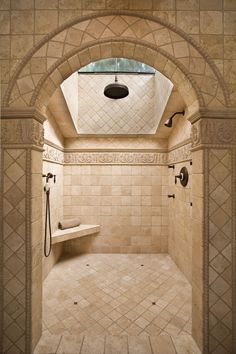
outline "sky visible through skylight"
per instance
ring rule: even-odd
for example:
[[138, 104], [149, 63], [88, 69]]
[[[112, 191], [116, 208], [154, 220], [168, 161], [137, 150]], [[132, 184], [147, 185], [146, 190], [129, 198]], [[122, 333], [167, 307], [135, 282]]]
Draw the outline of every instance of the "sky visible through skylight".
[[130, 73], [151, 74], [155, 74], [155, 69], [145, 64], [138, 61], [128, 59], [124, 58], [107, 58], [109, 59], [104, 59], [94, 62], [91, 63], [81, 68], [78, 72], [79, 74], [82, 73], [112, 73], [116, 72], [123, 73]]

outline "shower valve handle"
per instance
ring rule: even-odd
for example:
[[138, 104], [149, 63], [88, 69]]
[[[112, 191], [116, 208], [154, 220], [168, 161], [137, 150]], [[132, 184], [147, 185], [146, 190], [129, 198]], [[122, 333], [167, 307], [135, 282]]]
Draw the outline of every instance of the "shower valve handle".
[[181, 174], [175, 176], [175, 185], [177, 182], [177, 178], [179, 178], [181, 182], [184, 178], [184, 174], [183, 173], [179, 173]]
[[48, 183], [48, 180], [51, 178], [53, 178], [54, 183], [56, 183], [56, 175], [53, 175], [53, 174], [49, 172], [50, 173], [44, 174], [43, 173], [42, 177], [46, 178], [46, 183]]

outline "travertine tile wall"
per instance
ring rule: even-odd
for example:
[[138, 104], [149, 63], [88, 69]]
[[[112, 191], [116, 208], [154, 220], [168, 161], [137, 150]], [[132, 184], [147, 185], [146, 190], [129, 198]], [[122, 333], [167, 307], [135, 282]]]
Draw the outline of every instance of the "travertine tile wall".
[[[175, 194], [175, 199], [170, 198], [168, 201], [169, 223], [168, 234], [168, 252], [172, 258], [191, 283], [192, 279], [192, 208], [191, 204], [192, 200], [192, 167], [189, 161], [175, 164], [175, 169], [169, 169], [169, 183], [168, 190], [169, 194]], [[187, 167], [189, 174], [189, 181], [186, 187], [183, 187], [178, 179], [175, 185], [175, 175], [179, 175], [181, 167]]]
[[[53, 179], [49, 179], [50, 189], [50, 201], [51, 219], [52, 233], [56, 231], [58, 227], [58, 223], [63, 217], [63, 167], [62, 165], [52, 161], [48, 161], [44, 160], [42, 170], [43, 174], [47, 174], [49, 172], [56, 176], [56, 183], [54, 183]], [[56, 122], [49, 110], [48, 113], [48, 120], [44, 123], [45, 139], [53, 144], [57, 144], [58, 147], [63, 147], [64, 139]], [[63, 246], [61, 243], [54, 245], [53, 244], [51, 253], [49, 257], [43, 257], [43, 279], [47, 276], [54, 264], [57, 262], [61, 255], [63, 250]], [[42, 242], [44, 243], [45, 224], [46, 202], [46, 195], [44, 190], [44, 186], [46, 182], [46, 178], [43, 178], [41, 188], [43, 200], [42, 207], [43, 222], [42, 237]], [[49, 229], [48, 232], [48, 239], [49, 237]]]
[[[192, 167], [190, 164], [191, 152], [189, 151], [187, 160], [186, 158], [184, 162], [174, 163], [175, 169], [169, 169], [169, 187], [168, 194], [175, 194], [175, 199], [170, 198], [168, 202], [169, 219], [168, 238], [168, 252], [191, 283], [192, 279], [192, 208], [190, 203], [192, 202]], [[186, 118], [186, 113], [185, 116], [179, 115], [179, 117], [176, 116], [173, 120], [173, 125], [171, 134], [168, 140], [168, 146], [172, 154], [173, 154], [177, 151], [176, 146], [181, 146], [181, 144], [186, 144], [182, 146], [190, 150], [191, 146], [187, 143], [190, 139], [191, 125]], [[189, 181], [186, 187], [183, 187], [178, 179], [177, 183], [175, 185], [175, 175], [179, 175], [180, 169], [185, 166], [188, 170], [189, 174]], [[179, 161], [181, 161], [181, 157], [179, 157]]]
[[[43, 161], [43, 174], [47, 174], [49, 172], [56, 176], [56, 183], [54, 184], [52, 179], [49, 180], [50, 188], [50, 201], [51, 219], [52, 233], [58, 229], [58, 223], [63, 217], [63, 165], [47, 161]], [[52, 251], [49, 257], [43, 257], [43, 278], [45, 278], [50, 271], [54, 264], [57, 262], [61, 255], [63, 249], [62, 244], [57, 244], [52, 246]], [[46, 182], [45, 177], [42, 181], [43, 204], [42, 202], [43, 211], [42, 209], [43, 221], [42, 238], [42, 242], [44, 242], [45, 222], [46, 195], [43, 189]], [[48, 236], [49, 240], [49, 230], [47, 228]]]
[[203, 347], [204, 305], [203, 300], [203, 293], [204, 289], [203, 284], [203, 271], [204, 266], [203, 262], [204, 234], [204, 218], [203, 214], [204, 210], [204, 195], [203, 191], [204, 187], [204, 173], [205, 169], [204, 164], [204, 155], [203, 151], [200, 150], [192, 152], [192, 199], [193, 203], [192, 210], [192, 221], [191, 225], [192, 241], [192, 316], [194, 320], [193, 322], [192, 329], [193, 336], [198, 344], [199, 348], [202, 349]]
[[19, 119], [16, 112], [14, 118], [1, 120], [2, 130], [1, 140], [3, 149], [2, 160], [2, 170], [1, 187], [3, 191], [3, 211], [1, 223], [3, 228], [1, 234], [1, 270], [4, 277], [1, 277], [0, 296], [2, 318], [0, 336], [0, 351], [4, 353], [31, 353], [31, 348], [35, 346], [41, 335], [42, 327], [41, 319], [42, 301], [42, 247], [41, 236], [42, 220], [41, 209], [42, 201], [41, 184], [42, 162], [42, 145], [43, 141], [42, 126], [43, 117], [38, 114], [35, 120], [32, 111], [24, 111], [23, 119]]
[[87, 237], [84, 241], [78, 240], [67, 242], [66, 251], [87, 252], [144, 253], [150, 253], [167, 252], [167, 227], [168, 223], [167, 210], [167, 170], [166, 166], [134, 165], [87, 165], [83, 166], [73, 165], [64, 167], [64, 217], [79, 217], [82, 223], [95, 224], [101, 224], [101, 230], [97, 237]]
[[[44, 36], [69, 20], [82, 15], [86, 15], [94, 11], [106, 11], [119, 9], [123, 10], [140, 11], [145, 14], [156, 16], [176, 26], [193, 38], [205, 49], [213, 60], [224, 77], [230, 91], [232, 99], [235, 103], [235, 59], [234, 55], [235, 41], [235, 22], [236, 6], [234, 0], [216, 1], [208, 0], [204, 1], [200, 0], [192, 1], [187, 0], [159, 1], [135, 1], [131, 0], [109, 1], [101, 0], [85, 1], [75, 0], [71, 1], [57, 0], [48, 2], [40, 0], [20, 1], [1, 0], [0, 55], [2, 60], [3, 76], [3, 91], [9, 81], [11, 71], [30, 49]], [[57, 59], [65, 49], [65, 54], [70, 48], [69, 44], [66, 48], [59, 42], [54, 42], [48, 49], [49, 59], [41, 57], [35, 59], [33, 71], [36, 76], [33, 80], [37, 80], [37, 74], [46, 66], [50, 67]], [[191, 63], [193, 74], [197, 77], [202, 68], [202, 62], [195, 58]], [[181, 55], [186, 48], [184, 44], [176, 49], [176, 56]], [[122, 27], [116, 32], [121, 34]], [[95, 31], [95, 38], [99, 31]], [[72, 35], [72, 45], [74, 44]]]

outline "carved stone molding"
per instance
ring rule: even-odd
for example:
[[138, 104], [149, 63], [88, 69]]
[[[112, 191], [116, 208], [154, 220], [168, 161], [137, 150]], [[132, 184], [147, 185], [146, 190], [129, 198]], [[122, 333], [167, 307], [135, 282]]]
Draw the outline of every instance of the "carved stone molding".
[[39, 122], [42, 123], [47, 119], [42, 113], [35, 108], [33, 107], [26, 107], [18, 109], [16, 108], [14, 108], [6, 107], [1, 110], [1, 119], [26, 119], [33, 118]]
[[153, 165], [173, 163], [185, 161], [191, 159], [191, 143], [188, 143], [182, 146], [178, 146], [173, 148], [170, 152], [156, 151], [149, 152], [141, 151], [104, 151], [100, 152], [96, 151], [72, 151], [68, 152], [48, 142], [44, 146], [43, 159], [49, 161], [62, 164], [142, 164]]
[[64, 162], [64, 152], [60, 150], [54, 146], [50, 146], [45, 144], [44, 146], [43, 157], [44, 160], [52, 161], [53, 162], [63, 164]]
[[73, 153], [64, 153], [64, 162], [68, 164], [78, 164], [76, 163], [83, 164], [146, 164], [150, 165], [165, 164], [167, 163], [167, 154], [160, 153], [130, 152], [94, 152], [90, 153], [78, 152]]
[[199, 120], [193, 124], [191, 133], [192, 145], [193, 148], [203, 145], [211, 147], [216, 146], [236, 146], [236, 119], [208, 119], [204, 118]]
[[44, 134], [43, 125], [35, 119], [17, 119], [11, 118], [13, 119], [2, 119], [1, 126], [1, 137], [3, 145], [33, 145], [42, 148], [44, 143]]
[[184, 161], [191, 160], [192, 156], [191, 155], [191, 150], [192, 146], [191, 143], [189, 143], [179, 147], [177, 148], [172, 149], [174, 150], [169, 151], [168, 156], [168, 163], [173, 163], [180, 162]]

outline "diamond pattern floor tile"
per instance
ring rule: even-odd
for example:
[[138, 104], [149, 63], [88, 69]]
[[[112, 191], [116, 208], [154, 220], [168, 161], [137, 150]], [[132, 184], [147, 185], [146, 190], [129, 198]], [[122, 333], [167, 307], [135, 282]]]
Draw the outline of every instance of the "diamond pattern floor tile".
[[191, 325], [191, 287], [169, 256], [165, 255], [140, 255], [92, 254], [65, 258], [54, 267], [44, 283], [44, 292], [43, 317], [45, 325], [45, 330], [52, 334], [63, 335], [65, 329], [71, 334], [75, 334], [75, 326], [79, 334], [93, 331], [97, 333], [108, 333], [114, 335], [126, 334], [131, 335], [141, 335], [145, 332], [152, 335], [161, 333], [176, 334], [187, 334]]

